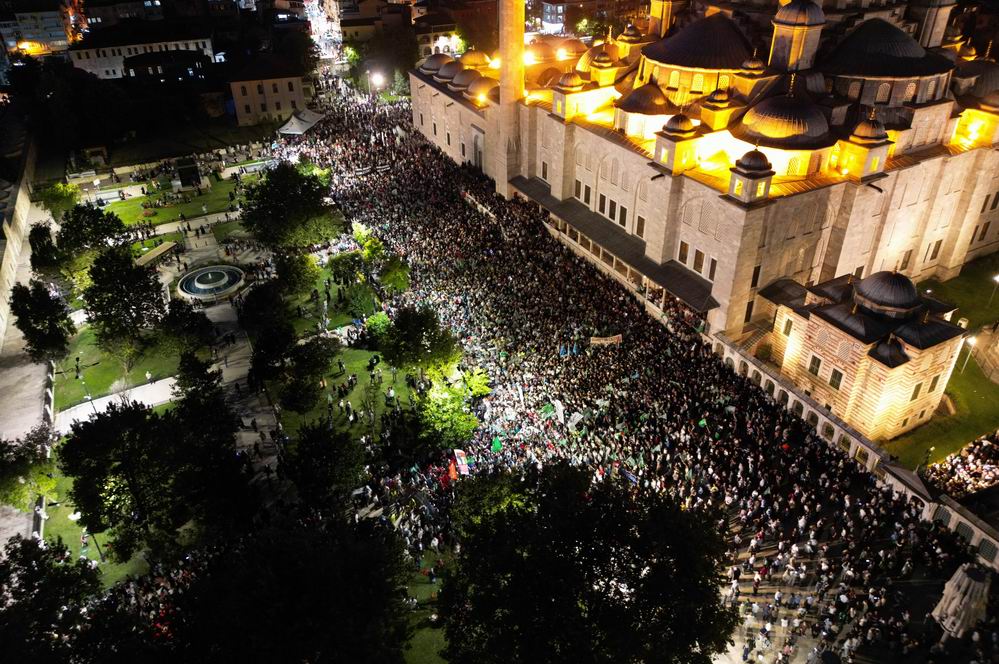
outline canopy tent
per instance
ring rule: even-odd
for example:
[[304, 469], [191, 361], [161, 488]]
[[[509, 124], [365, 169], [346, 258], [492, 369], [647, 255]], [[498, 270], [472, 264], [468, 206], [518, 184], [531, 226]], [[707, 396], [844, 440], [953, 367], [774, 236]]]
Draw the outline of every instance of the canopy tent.
[[946, 584], [942, 598], [933, 610], [932, 615], [945, 631], [945, 637], [950, 636], [961, 639], [966, 632], [972, 629], [985, 615], [991, 579], [982, 568], [965, 562]]
[[277, 130], [282, 134], [293, 135], [301, 135], [305, 133], [326, 116], [322, 114], [306, 109], [295, 111], [284, 125]]

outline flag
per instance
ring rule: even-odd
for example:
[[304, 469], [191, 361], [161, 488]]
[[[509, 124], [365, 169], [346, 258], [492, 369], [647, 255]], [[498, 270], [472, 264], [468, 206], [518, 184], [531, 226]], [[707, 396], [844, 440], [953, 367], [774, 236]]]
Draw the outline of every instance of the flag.
[[458, 475], [455, 460], [450, 460], [448, 468], [448, 475], [451, 480], [458, 480]]
[[492, 441], [491, 450], [494, 452], [501, 452], [503, 445], [502, 441], [499, 437], [495, 437]]
[[704, 417], [698, 422], [698, 426], [704, 428], [707, 426], [707, 421]]

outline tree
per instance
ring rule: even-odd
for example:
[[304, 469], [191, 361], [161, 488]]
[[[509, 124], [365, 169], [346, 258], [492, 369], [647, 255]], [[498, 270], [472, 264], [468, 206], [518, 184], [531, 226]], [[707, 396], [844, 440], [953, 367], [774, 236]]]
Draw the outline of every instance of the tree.
[[365, 324], [365, 330], [372, 339], [376, 347], [380, 347], [384, 341], [388, 332], [391, 327], [391, 321], [385, 312], [379, 311], [366, 319]]
[[54, 219], [58, 220], [79, 201], [81, 193], [80, 188], [74, 184], [59, 182], [36, 190], [36, 196], [39, 202], [51, 215]]
[[297, 438], [289, 444], [281, 462], [281, 467], [285, 474], [296, 486], [300, 500], [311, 507], [326, 509], [338, 514], [350, 506], [350, 493], [361, 484], [364, 470], [364, 451], [359, 442], [348, 433], [333, 432], [320, 422], [301, 426]]
[[477, 399], [489, 395], [492, 391], [488, 374], [482, 368], [476, 368], [470, 371], [462, 371], [462, 382], [470, 398]]
[[53, 476], [55, 468], [49, 454], [52, 438], [52, 429], [45, 424], [37, 426], [22, 438], [11, 440], [0, 439], [0, 504], [5, 504], [23, 511], [30, 511], [40, 496], [55, 497], [56, 482]]
[[343, 309], [355, 318], [361, 318], [373, 312], [375, 305], [373, 293], [371, 289], [367, 284], [359, 283], [355, 283], [350, 285], [343, 289]]
[[298, 295], [311, 292], [323, 274], [321, 269], [318, 265], [314, 256], [306, 254], [278, 254], [275, 258], [275, 265], [277, 272], [277, 280], [283, 291], [290, 295]]
[[392, 94], [401, 97], [408, 97], [411, 93], [408, 76], [406, 76], [401, 70], [396, 69], [393, 77]]
[[437, 369], [457, 362], [460, 356], [460, 350], [454, 336], [447, 330], [442, 327], [434, 311], [428, 307], [402, 307], [397, 313], [387, 336], [383, 350], [386, 360], [391, 364], [401, 369], [408, 370], [418, 369], [422, 371]]
[[[412, 632], [404, 588], [410, 574], [402, 545], [393, 531], [371, 524], [343, 525], [328, 529], [314, 526], [258, 532], [220, 556], [193, 578], [189, 587], [171, 596], [169, 616], [170, 646], [175, 661], [206, 664], [220, 661], [295, 662], [322, 662], [326, 664], [402, 664], [404, 649]], [[255, 625], [266, 625], [267, 629], [247, 629]]]
[[168, 346], [179, 352], [197, 349], [212, 343], [214, 339], [214, 326], [203, 311], [196, 310], [188, 301], [179, 299], [172, 299], [167, 306], [165, 313], [158, 326], [159, 339], [160, 343]]
[[363, 268], [363, 260], [360, 250], [350, 251], [336, 255], [329, 261], [329, 268], [334, 279], [337, 283], [346, 284], [350, 284], [357, 280], [359, 274]]
[[462, 547], [445, 573], [439, 604], [448, 644], [444, 654], [450, 662], [516, 663], [545, 661], [709, 663], [715, 655], [725, 651], [738, 621], [735, 610], [724, 606], [721, 594], [725, 542], [703, 513], [686, 511], [665, 495], [647, 494], [635, 498], [630, 488], [612, 480], [594, 484], [587, 469], [556, 465], [518, 475], [481, 476], [460, 484], [451, 514]]
[[428, 393], [419, 399], [418, 410], [421, 427], [421, 435], [427, 444], [436, 449], [449, 449], [464, 446], [472, 437], [479, 424], [478, 420], [470, 411], [467, 404], [467, 392], [461, 388], [448, 385], [442, 381], [436, 381]]
[[60, 227], [57, 237], [57, 246], [64, 255], [69, 256], [88, 251], [102, 251], [120, 239], [127, 230], [125, 224], [114, 213], [101, 210], [91, 202], [74, 205], [64, 213], [60, 221]]
[[269, 171], [263, 180], [249, 187], [243, 209], [242, 223], [256, 238], [273, 248], [295, 248], [325, 242], [338, 235], [341, 224], [340, 220], [326, 202], [328, 190], [317, 176], [304, 174], [291, 163], [282, 162]]
[[88, 623], [85, 601], [97, 594], [101, 588], [99, 573], [85, 560], [74, 560], [61, 540], [52, 543], [16, 536], [8, 540], [0, 560], [0, 638], [0, 649], [6, 661], [31, 662], [63, 662], [71, 660], [71, 647], [67, 639]]
[[62, 297], [53, 293], [44, 283], [33, 279], [28, 286], [18, 283], [14, 285], [11, 294], [11, 311], [15, 317], [15, 325], [24, 337], [26, 351], [35, 362], [52, 361], [64, 358], [68, 352], [70, 340], [76, 332], [76, 327], [72, 320], [70, 310]]
[[338, 338], [330, 337], [316, 336], [294, 347], [289, 354], [289, 358], [296, 373], [309, 376], [318, 380], [332, 371], [333, 360], [341, 350], [342, 346]]
[[365, 263], [369, 266], [379, 262], [385, 255], [384, 245], [381, 240], [376, 237], [372, 236], [365, 240], [362, 249], [362, 257]]
[[135, 265], [128, 247], [119, 246], [106, 250], [97, 257], [90, 271], [91, 283], [83, 293], [91, 323], [94, 328], [97, 340], [103, 349], [115, 355], [128, 369], [138, 352], [143, 331], [157, 324], [164, 315], [163, 289], [154, 271]]
[[188, 350], [181, 353], [179, 361], [177, 374], [175, 378], [174, 393], [181, 398], [191, 395], [204, 395], [221, 389], [222, 374], [221, 370], [213, 370], [209, 361], [200, 359], [192, 351]]
[[47, 274], [55, 272], [60, 266], [61, 258], [52, 236], [51, 227], [46, 223], [35, 223], [30, 227], [28, 238], [31, 251], [31, 267], [34, 272], [41, 274]]
[[379, 276], [379, 282], [384, 289], [390, 293], [401, 293], [409, 289], [410, 285], [410, 268], [399, 256], [391, 256], [384, 264], [381, 269]]

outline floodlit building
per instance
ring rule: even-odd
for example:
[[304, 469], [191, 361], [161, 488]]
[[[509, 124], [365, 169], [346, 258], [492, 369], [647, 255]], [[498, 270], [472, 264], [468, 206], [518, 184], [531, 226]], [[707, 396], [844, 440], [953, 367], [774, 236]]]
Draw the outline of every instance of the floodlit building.
[[[856, 281], [880, 272], [899, 273], [912, 282], [955, 277], [966, 262], [999, 248], [999, 133], [999, 65], [987, 53], [975, 54], [948, 25], [952, 4], [938, 0], [878, 4], [847, 0], [824, 8], [812, 0], [696, 3], [651, 0], [647, 35], [634, 26], [588, 47], [575, 40], [545, 35], [525, 44], [523, 3], [500, 0], [500, 49], [498, 53], [433, 54], [411, 73], [414, 126], [454, 160], [474, 164], [495, 180], [499, 194], [524, 197], [550, 212], [549, 230], [568, 246], [638, 293], [657, 317], [671, 298], [704, 315], [706, 336], [748, 349], [769, 342], [781, 304], [763, 296], [760, 290], [786, 279], [808, 288], [852, 275]], [[884, 435], [908, 429], [902, 416]], [[919, 365], [911, 347], [909, 370]]]
[[0, 21], [0, 33], [3, 37], [5, 47], [9, 51], [18, 51], [36, 57], [65, 51], [69, 47], [75, 33], [74, 27], [76, 19], [74, 5], [60, 0], [18, 0], [12, 4], [13, 12]]
[[211, 28], [196, 22], [186, 22], [130, 20], [88, 33], [82, 41], [73, 45], [69, 52], [70, 63], [103, 79], [121, 78], [127, 75], [125, 64], [126, 58], [149, 53], [175, 51], [198, 51], [210, 61], [214, 61], [214, 53]]
[[236, 119], [240, 126], [254, 125], [268, 121], [277, 122], [287, 120], [294, 111], [307, 108], [306, 88], [303, 84], [303, 72], [300, 66], [273, 56], [258, 56], [230, 78], [230, 86]]

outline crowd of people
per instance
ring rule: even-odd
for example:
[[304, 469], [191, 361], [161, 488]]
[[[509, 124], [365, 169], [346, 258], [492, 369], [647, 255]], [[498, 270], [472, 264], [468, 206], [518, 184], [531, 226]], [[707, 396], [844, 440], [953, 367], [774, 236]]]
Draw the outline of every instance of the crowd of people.
[[[408, 104], [379, 105], [344, 94], [324, 109], [328, 118], [310, 134], [287, 140], [275, 150], [280, 159], [308, 160], [331, 171], [331, 196], [349, 220], [365, 223], [412, 266], [413, 288], [392, 304], [428, 303], [460, 338], [468, 363], [488, 371], [495, 390], [477, 409], [482, 426], [467, 448], [476, 472], [499, 472], [560, 459], [592, 469], [595, 482], [614, 475], [633, 482], [636, 492], [667, 492], [689, 509], [724, 507], [729, 518], [718, 526], [731, 537], [732, 582], [728, 597], [747, 614], [746, 661], [789, 661], [802, 652], [801, 637], [815, 637], [807, 651], [836, 648], [849, 657], [858, 648], [883, 649], [900, 657], [921, 653], [924, 661], [952, 661], [931, 630], [921, 628], [925, 613], [916, 617], [897, 580], [916, 576], [944, 581], [969, 555], [965, 542], [941, 526], [921, 521], [921, 506], [895, 494], [744, 378], [727, 369], [694, 329], [699, 317], [679, 302], [666, 300], [664, 322], [652, 320], [632, 294], [554, 240], [544, 229], [545, 213], [529, 201], [497, 199], [491, 182], [474, 169], [454, 164], [412, 131]], [[442, 543], [453, 544], [446, 515], [450, 497], [445, 454], [436, 462], [412, 472], [372, 477], [372, 495], [380, 504], [413, 506], [403, 523], [415, 560]], [[620, 345], [588, 346], [590, 336], [620, 335]], [[980, 640], [980, 660], [996, 651], [994, 637]], [[556, 400], [564, 418], [551, 414]], [[393, 164], [387, 173], [376, 170], [383, 163]]]
[[969, 445], [950, 455], [938, 463], [930, 465], [925, 472], [926, 479], [939, 489], [946, 492], [955, 498], [960, 499], [999, 484], [999, 432], [980, 438]]

